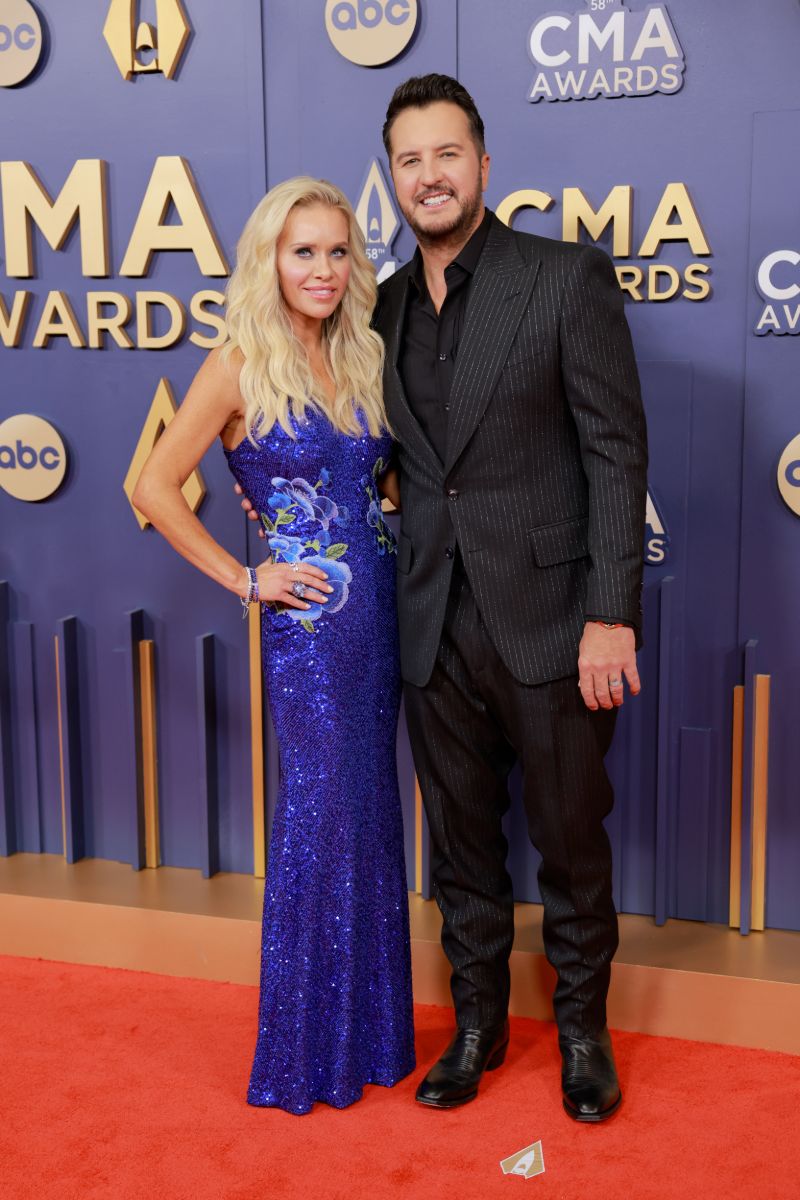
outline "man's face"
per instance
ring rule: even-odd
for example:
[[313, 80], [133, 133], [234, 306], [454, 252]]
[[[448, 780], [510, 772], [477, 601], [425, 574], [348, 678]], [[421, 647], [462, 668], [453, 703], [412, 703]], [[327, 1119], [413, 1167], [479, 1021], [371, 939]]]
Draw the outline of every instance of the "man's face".
[[482, 210], [482, 195], [488, 183], [489, 155], [480, 156], [470, 132], [468, 117], [458, 105], [443, 100], [422, 108], [414, 107], [402, 110], [391, 125], [391, 170], [399, 207], [420, 242], [427, 246], [469, 234]]

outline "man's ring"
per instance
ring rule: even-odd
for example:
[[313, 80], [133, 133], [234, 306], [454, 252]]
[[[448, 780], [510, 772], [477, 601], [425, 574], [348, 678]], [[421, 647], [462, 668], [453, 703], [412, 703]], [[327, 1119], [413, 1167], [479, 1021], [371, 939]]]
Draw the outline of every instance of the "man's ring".
[[621, 683], [620, 679], [616, 678], [609, 678], [609, 685], [612, 687], [618, 687]]
[[291, 587], [292, 594], [298, 599], [302, 599], [306, 592], [306, 585], [300, 581], [295, 581]]

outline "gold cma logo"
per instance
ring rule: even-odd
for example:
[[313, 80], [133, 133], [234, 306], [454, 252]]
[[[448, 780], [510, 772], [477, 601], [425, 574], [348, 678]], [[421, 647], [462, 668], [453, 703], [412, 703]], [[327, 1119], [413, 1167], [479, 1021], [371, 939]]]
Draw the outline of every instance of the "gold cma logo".
[[169, 79], [173, 78], [191, 31], [181, 0], [156, 0], [156, 27], [145, 21], [136, 22], [138, 0], [111, 0], [103, 34], [124, 80], [130, 80], [134, 74], [160, 72]]

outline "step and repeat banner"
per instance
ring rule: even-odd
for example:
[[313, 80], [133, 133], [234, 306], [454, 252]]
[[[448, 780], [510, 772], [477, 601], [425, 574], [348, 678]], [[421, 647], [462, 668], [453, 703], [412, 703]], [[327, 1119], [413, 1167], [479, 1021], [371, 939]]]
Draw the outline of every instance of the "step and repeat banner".
[[[351, 196], [380, 278], [410, 256], [415, 244], [395, 205], [380, 133], [388, 98], [403, 78], [436, 70], [456, 75], [473, 94], [484, 118], [492, 164], [487, 201], [509, 225], [554, 238], [598, 243], [613, 257], [639, 359], [652, 442], [646, 542], [644, 695], [624, 708], [610, 763], [618, 798], [608, 826], [615, 846], [615, 898], [623, 911], [730, 923], [742, 929], [800, 928], [798, 793], [800, 789], [800, 645], [796, 617], [800, 592], [800, 163], [800, 4], [795, 0], [667, 0], [293, 0], [107, 0], [69, 5], [0, 0], [0, 371], [0, 853], [43, 852], [202, 869], [262, 873], [277, 782], [277, 751], [261, 693], [254, 624], [242, 621], [237, 601], [179, 559], [129, 502], [141, 464], [179, 404], [204, 355], [223, 338], [223, 294], [242, 224], [267, 187], [299, 172], [331, 178]], [[239, 508], [218, 446], [185, 484], [186, 498], [216, 538], [243, 560], [262, 551]], [[428, 846], [403, 728], [398, 743], [410, 886], [428, 894]], [[538, 900], [535, 858], [516, 799], [507, 821], [517, 899]]]

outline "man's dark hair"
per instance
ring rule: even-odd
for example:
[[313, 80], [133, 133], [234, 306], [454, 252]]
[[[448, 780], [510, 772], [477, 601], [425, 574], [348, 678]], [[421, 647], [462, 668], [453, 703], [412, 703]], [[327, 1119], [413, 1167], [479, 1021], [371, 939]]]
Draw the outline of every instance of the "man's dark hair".
[[413, 107], [423, 108], [438, 102], [448, 102], [457, 105], [467, 115], [471, 135], [481, 157], [485, 153], [484, 124], [473, 99], [464, 87], [454, 78], [446, 75], [433, 73], [423, 76], [410, 78], [396, 88], [389, 103], [382, 132], [383, 141], [387, 154], [391, 160], [391, 128], [395, 119], [403, 110]]

